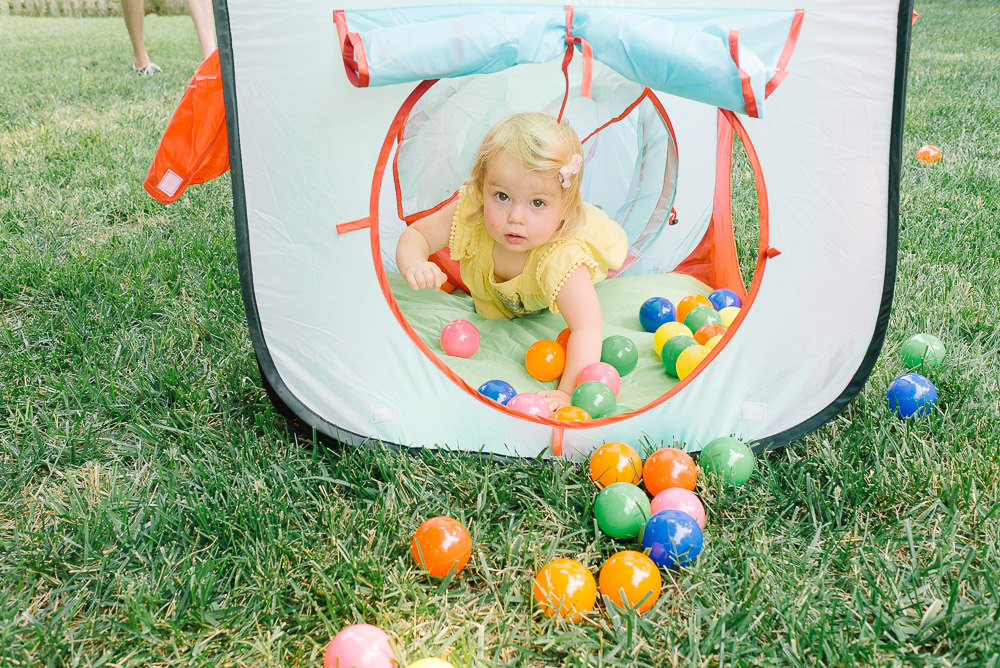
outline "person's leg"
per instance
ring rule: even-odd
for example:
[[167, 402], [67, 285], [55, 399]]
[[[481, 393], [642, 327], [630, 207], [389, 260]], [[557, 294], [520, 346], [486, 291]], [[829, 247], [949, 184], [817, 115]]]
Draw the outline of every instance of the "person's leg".
[[216, 48], [216, 40], [213, 9], [211, 0], [184, 0], [187, 8], [193, 19], [201, 48], [203, 59], [208, 57]]
[[143, 32], [144, 6], [142, 0], [121, 0], [121, 8], [134, 53], [134, 68], [141, 69], [150, 65], [150, 59], [144, 45]]

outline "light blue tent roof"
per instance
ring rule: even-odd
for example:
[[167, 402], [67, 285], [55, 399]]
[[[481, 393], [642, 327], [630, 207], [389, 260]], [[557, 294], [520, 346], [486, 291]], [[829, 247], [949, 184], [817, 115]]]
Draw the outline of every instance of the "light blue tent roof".
[[645, 9], [590, 7], [573, 8], [513, 5], [459, 5], [334, 12], [345, 62], [351, 81], [360, 86], [378, 86], [495, 72], [520, 64], [549, 62], [564, 54], [567, 47], [567, 17], [571, 17], [571, 34], [589, 45], [596, 59], [628, 78], [653, 89], [758, 117], [762, 116], [765, 98], [777, 83], [793, 47], [802, 17], [801, 10]]

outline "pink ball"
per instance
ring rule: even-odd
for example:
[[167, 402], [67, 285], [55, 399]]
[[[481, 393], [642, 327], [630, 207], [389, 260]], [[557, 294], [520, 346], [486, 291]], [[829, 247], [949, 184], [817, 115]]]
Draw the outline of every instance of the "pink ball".
[[506, 405], [510, 409], [530, 415], [534, 415], [547, 418], [551, 417], [551, 411], [546, 400], [536, 393], [521, 393], [514, 396]]
[[619, 373], [616, 368], [609, 364], [602, 362], [595, 362], [584, 367], [581, 371], [577, 379], [577, 386], [588, 381], [597, 381], [605, 384], [611, 389], [615, 396], [619, 394], [621, 387], [621, 378]]
[[480, 335], [477, 328], [470, 322], [463, 320], [454, 320], [444, 327], [441, 334], [441, 344], [446, 354], [463, 358], [469, 358], [477, 351], [480, 344]]
[[389, 644], [388, 635], [376, 626], [365, 624], [350, 625], [340, 631], [329, 643], [324, 658], [324, 668], [341, 668], [349, 666], [360, 668], [397, 668], [396, 656]]
[[700, 528], [704, 528], [705, 522], [705, 513], [703, 504], [697, 495], [688, 489], [680, 487], [671, 487], [661, 491], [651, 500], [651, 515], [664, 510], [677, 510], [687, 513], [696, 521]]

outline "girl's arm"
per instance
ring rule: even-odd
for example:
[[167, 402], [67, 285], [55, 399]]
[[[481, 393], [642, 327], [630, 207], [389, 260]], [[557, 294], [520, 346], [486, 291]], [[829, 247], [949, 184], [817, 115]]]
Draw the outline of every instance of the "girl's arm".
[[556, 303], [571, 332], [567, 344], [567, 357], [564, 371], [557, 390], [539, 392], [548, 402], [552, 410], [569, 405], [571, 395], [576, 386], [576, 379], [584, 367], [592, 363], [600, 361], [602, 344], [603, 319], [591, 276], [587, 268], [580, 266], [573, 271], [562, 287], [556, 299]]
[[452, 220], [458, 205], [458, 200], [415, 222], [404, 230], [398, 241], [396, 252], [396, 261], [399, 271], [411, 288], [415, 290], [426, 288], [439, 289], [448, 278], [436, 264], [428, 260], [430, 255], [444, 248], [448, 242]]

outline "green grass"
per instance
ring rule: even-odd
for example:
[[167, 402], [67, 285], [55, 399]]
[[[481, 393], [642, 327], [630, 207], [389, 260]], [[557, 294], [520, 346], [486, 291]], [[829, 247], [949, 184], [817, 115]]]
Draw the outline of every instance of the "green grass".
[[[596, 572], [605, 558], [634, 544], [612, 542], [595, 530], [590, 509], [594, 493], [583, 469], [558, 462], [485, 465], [463, 456], [399, 455], [379, 447], [330, 449], [297, 432], [269, 406], [252, 354], [239, 293], [228, 176], [195, 188], [167, 209], [146, 196], [140, 185], [157, 141], [199, 57], [189, 17], [151, 18], [147, 24], [149, 50], [166, 74], [148, 80], [128, 76], [130, 52], [122, 20], [0, 19], [0, 545], [0, 666], [318, 665], [326, 642], [340, 627], [363, 620], [388, 630], [404, 661], [446, 653], [455, 666], [864, 665], [1000, 666], [1000, 466], [998, 417], [1000, 265], [1000, 10], [981, 2], [921, 2], [913, 43], [903, 162], [899, 272], [886, 347], [866, 388], [844, 413], [813, 434], [765, 457], [750, 484], [735, 490], [701, 487], [709, 513], [706, 548], [694, 568], [666, 573], [663, 597], [641, 620], [601, 612], [578, 626], [543, 618], [531, 602], [531, 576], [553, 556], [577, 558]], [[898, 421], [884, 406], [883, 387], [902, 370], [897, 351], [904, 337], [925, 329], [942, 337], [950, 357], [932, 376], [940, 392], [940, 411], [914, 424]], [[454, 582], [428, 582], [407, 561], [408, 538], [424, 518], [447, 513], [466, 522], [474, 538], [473, 561]], [[910, 158], [923, 142], [942, 147], [944, 162], [926, 168]]]

